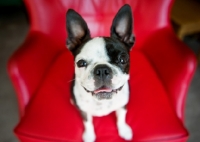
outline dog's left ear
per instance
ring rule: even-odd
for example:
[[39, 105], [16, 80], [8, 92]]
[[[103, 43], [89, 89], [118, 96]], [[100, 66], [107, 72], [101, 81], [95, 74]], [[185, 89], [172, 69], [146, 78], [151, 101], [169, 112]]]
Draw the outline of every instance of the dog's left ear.
[[111, 30], [111, 37], [117, 38], [119, 40], [125, 44], [129, 49], [130, 50], [133, 45], [135, 41], [135, 38], [133, 34], [132, 35], [133, 25], [133, 20], [131, 7], [127, 4], [126, 4], [119, 10], [114, 19], [112, 23]]

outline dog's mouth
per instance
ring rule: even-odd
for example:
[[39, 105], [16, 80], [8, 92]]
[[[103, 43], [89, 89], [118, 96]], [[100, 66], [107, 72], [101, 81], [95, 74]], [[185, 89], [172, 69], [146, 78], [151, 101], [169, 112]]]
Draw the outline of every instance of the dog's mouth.
[[123, 85], [117, 89], [113, 89], [108, 87], [103, 86], [93, 91], [90, 91], [88, 90], [84, 87], [83, 87], [87, 92], [92, 94], [92, 96], [93, 96], [99, 100], [107, 99], [111, 99], [116, 92], [117, 95], [118, 91], [122, 91], [120, 90], [122, 89], [124, 85]]

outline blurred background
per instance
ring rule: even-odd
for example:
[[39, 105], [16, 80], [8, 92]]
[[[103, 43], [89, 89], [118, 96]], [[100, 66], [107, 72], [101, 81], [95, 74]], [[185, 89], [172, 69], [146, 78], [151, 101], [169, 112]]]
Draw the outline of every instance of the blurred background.
[[[15, 95], [15, 92], [7, 74], [6, 67], [7, 62], [9, 58], [12, 54], [23, 42], [28, 32], [29, 28], [28, 16], [24, 5], [23, 4], [22, 0], [0, 0], [0, 142], [18, 142], [13, 133], [13, 129], [18, 122], [18, 110], [17, 99]], [[173, 7], [171, 14], [171, 19], [173, 26], [178, 38], [181, 40], [191, 48], [197, 57], [200, 63], [200, 0], [176, 0]], [[196, 142], [200, 141], [200, 66], [198, 66], [195, 74], [188, 91], [187, 102], [186, 101], [185, 125], [189, 131], [190, 135], [189, 142]]]

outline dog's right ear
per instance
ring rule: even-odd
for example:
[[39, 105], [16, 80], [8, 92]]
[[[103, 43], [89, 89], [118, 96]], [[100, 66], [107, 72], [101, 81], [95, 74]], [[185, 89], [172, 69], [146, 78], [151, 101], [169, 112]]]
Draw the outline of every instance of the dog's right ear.
[[66, 27], [68, 35], [67, 42], [67, 47], [71, 52], [72, 50], [72, 52], [76, 50], [79, 45], [86, 40], [90, 39], [90, 32], [86, 23], [84, 20], [78, 13], [71, 9], [69, 9], [66, 14], [66, 25], [67, 23]]

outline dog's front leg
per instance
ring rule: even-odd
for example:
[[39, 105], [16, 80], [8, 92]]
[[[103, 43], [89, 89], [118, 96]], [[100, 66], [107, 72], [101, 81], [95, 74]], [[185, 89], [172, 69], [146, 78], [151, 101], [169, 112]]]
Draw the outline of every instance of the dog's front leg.
[[121, 137], [125, 139], [126, 140], [131, 140], [133, 136], [132, 130], [130, 126], [126, 123], [126, 116], [127, 110], [125, 108], [121, 108], [117, 110], [116, 109], [117, 124], [118, 132], [120, 136]]
[[83, 141], [86, 142], [94, 142], [96, 138], [94, 130], [94, 128], [92, 120], [92, 116], [86, 113], [85, 114], [85, 118], [83, 122], [85, 130], [84, 129], [83, 137]]

